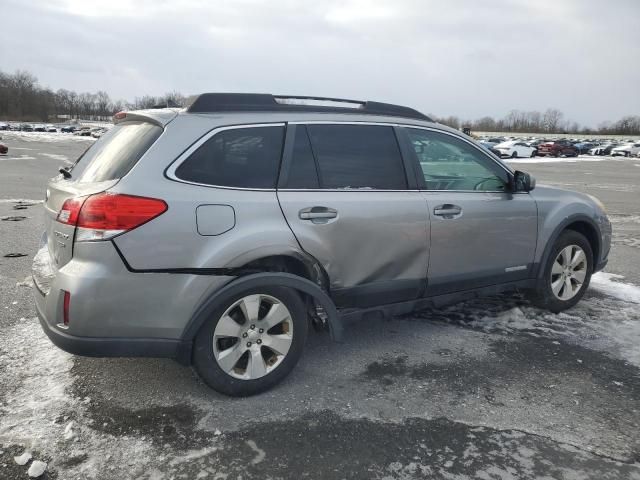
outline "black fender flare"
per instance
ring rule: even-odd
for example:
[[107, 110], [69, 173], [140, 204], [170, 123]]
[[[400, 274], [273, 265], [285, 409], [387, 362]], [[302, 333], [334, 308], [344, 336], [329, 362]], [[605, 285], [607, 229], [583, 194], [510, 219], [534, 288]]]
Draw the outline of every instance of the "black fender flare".
[[[597, 233], [598, 251], [601, 251], [601, 240], [602, 236], [600, 228], [596, 222], [592, 218], [585, 214], [573, 214], [568, 216], [559, 224], [556, 227], [550, 236], [537, 267], [537, 271], [535, 277], [539, 280], [541, 280], [544, 272], [544, 266], [547, 262], [553, 246], [562, 232], [571, 224], [577, 222], [583, 222], [587, 223], [594, 228]], [[600, 260], [600, 259], [594, 257], [594, 269]]]
[[305, 278], [285, 272], [262, 272], [239, 277], [233, 280], [207, 298], [195, 311], [184, 330], [176, 357], [179, 362], [185, 364], [191, 364], [191, 352], [194, 338], [201, 327], [210, 317], [213, 312], [220, 304], [226, 302], [243, 290], [265, 285], [287, 287], [309, 295], [322, 307], [327, 315], [330, 335], [333, 341], [341, 342], [343, 338], [343, 327], [335, 305], [331, 298], [316, 284]]

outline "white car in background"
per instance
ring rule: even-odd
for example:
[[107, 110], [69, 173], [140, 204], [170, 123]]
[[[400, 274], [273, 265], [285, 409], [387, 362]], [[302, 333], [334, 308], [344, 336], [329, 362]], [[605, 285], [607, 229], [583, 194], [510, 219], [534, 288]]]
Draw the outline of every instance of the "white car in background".
[[611, 150], [611, 156], [625, 156], [627, 157], [632, 156], [637, 156], [640, 152], [640, 143], [628, 143], [623, 145], [616, 147]]
[[506, 141], [495, 146], [494, 148], [499, 151], [502, 157], [518, 158], [519, 157], [535, 157], [537, 150], [537, 148], [528, 145], [522, 141]]

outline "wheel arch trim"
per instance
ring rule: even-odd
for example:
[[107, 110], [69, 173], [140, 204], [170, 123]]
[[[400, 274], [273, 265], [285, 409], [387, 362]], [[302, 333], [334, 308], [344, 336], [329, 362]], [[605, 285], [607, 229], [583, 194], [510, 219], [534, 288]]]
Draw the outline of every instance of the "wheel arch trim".
[[251, 274], [236, 278], [223, 287], [212, 294], [197, 308], [183, 331], [177, 356], [179, 361], [186, 364], [190, 363], [193, 341], [197, 333], [213, 312], [221, 304], [227, 301], [244, 290], [266, 285], [271, 286], [277, 286], [290, 288], [311, 296], [326, 311], [331, 338], [335, 341], [342, 342], [343, 334], [343, 328], [335, 305], [331, 299], [320, 287], [309, 280], [293, 274], [282, 272], [264, 272]]
[[[602, 239], [601, 238], [601, 231], [598, 225], [592, 218], [585, 214], [573, 214], [566, 217], [558, 224], [549, 237], [546, 243], [541, 259], [537, 266], [537, 271], [535, 276], [539, 279], [542, 279], [544, 272], [544, 268], [549, 258], [552, 249], [560, 235], [566, 230], [570, 230], [570, 225], [578, 223], [585, 223], [596, 232], [595, 236], [596, 248], [592, 245], [591, 244], [594, 255], [592, 268], [595, 269], [601, 260], [598, 258], [600, 255]], [[587, 238], [590, 244], [591, 240]]]

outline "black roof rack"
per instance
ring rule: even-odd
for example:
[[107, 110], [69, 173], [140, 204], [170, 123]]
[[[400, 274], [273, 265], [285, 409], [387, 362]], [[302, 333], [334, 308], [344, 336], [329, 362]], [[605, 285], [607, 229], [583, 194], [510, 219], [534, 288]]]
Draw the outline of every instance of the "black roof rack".
[[204, 93], [190, 98], [187, 112], [194, 113], [237, 112], [319, 112], [348, 113], [392, 116], [432, 121], [429, 117], [412, 108], [386, 103], [323, 97], [278, 95], [247, 93]]

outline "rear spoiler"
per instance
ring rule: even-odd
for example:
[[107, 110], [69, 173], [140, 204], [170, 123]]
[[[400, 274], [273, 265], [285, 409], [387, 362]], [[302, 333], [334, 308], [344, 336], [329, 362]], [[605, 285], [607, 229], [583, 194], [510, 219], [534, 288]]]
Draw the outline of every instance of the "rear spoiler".
[[161, 127], [164, 127], [174, 119], [182, 109], [180, 108], [165, 108], [161, 109], [153, 109], [130, 111], [123, 111], [116, 113], [113, 117], [114, 125], [125, 121], [143, 121], [156, 124]]

